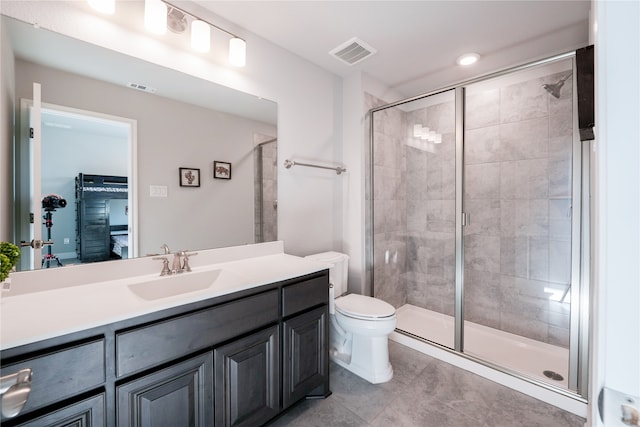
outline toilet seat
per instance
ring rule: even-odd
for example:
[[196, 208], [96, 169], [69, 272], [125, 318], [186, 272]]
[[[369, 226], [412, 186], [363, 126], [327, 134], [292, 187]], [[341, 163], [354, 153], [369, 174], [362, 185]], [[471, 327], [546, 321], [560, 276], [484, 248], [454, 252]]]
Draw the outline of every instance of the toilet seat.
[[395, 315], [395, 308], [387, 302], [372, 297], [356, 294], [349, 294], [335, 299], [335, 307], [338, 312], [346, 316], [354, 318], [372, 321], [381, 320], [387, 320]]

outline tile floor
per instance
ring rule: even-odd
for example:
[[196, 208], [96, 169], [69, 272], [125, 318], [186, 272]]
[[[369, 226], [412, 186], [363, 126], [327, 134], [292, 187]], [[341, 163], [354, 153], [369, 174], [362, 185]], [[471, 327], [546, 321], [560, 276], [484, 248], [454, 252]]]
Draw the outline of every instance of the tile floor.
[[328, 399], [314, 400], [303, 400], [270, 425], [270, 427], [290, 426], [319, 427], [345, 426], [424, 427], [478, 427], [482, 426], [505, 427], [539, 426], [544, 427], [584, 427], [584, 419], [436, 359], [394, 342], [390, 341], [390, 357], [394, 370], [394, 377], [389, 383], [373, 385], [335, 364], [331, 364], [331, 388], [333, 393]]

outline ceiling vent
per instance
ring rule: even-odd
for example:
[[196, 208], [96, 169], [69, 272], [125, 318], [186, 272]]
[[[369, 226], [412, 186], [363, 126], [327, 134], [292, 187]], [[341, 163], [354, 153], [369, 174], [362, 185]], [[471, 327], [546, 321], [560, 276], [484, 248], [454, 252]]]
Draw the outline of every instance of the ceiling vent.
[[149, 93], [154, 93], [156, 92], [156, 88], [141, 84], [129, 82], [128, 81], [127, 86], [131, 88]]
[[377, 52], [377, 50], [358, 38], [355, 37], [343, 43], [328, 53], [350, 66], [362, 61]]

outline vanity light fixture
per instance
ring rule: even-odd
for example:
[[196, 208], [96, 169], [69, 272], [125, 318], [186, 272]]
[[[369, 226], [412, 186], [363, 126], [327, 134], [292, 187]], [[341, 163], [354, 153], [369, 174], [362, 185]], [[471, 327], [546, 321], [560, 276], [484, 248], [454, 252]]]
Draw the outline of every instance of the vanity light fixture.
[[199, 52], [209, 52], [210, 48], [210, 44], [211, 38], [210, 29], [211, 27], [205, 21], [199, 20], [194, 20], [191, 24], [191, 45], [193, 49]]
[[[180, 22], [190, 22], [191, 30], [190, 28], [191, 45], [193, 49], [199, 52], [207, 52], [210, 50], [211, 36], [211, 28], [215, 29], [231, 37], [229, 44], [229, 51], [228, 56], [230, 64], [237, 67], [244, 67], [246, 64], [246, 44], [245, 40], [230, 32], [218, 26], [204, 20], [163, 0], [145, 0], [145, 25], [149, 29], [147, 22], [147, 6], [151, 13], [160, 15], [160, 9], [156, 12], [157, 3], [161, 3], [164, 8], [163, 12], [164, 18], [162, 24], [163, 32], [157, 34], [165, 34], [167, 26], [167, 18], [169, 14], [179, 12], [184, 19]], [[173, 26], [170, 26], [173, 32], [177, 29]], [[157, 26], [160, 27], [159, 17]]]
[[456, 63], [459, 65], [463, 66], [467, 66], [471, 65], [475, 63], [479, 60], [480, 56], [479, 54], [475, 53], [466, 53], [468, 54], [464, 54], [457, 58]]
[[88, 0], [88, 3], [92, 8], [101, 13], [107, 14], [111, 14], [111, 15], [115, 13], [115, 0]]
[[145, 28], [152, 33], [160, 35], [165, 34], [167, 29], [168, 7], [162, 0], [145, 0], [144, 21]]
[[234, 36], [234, 37], [230, 39], [229, 48], [229, 60], [231, 64], [237, 67], [244, 67], [246, 64], [246, 43], [243, 39]]
[[[187, 16], [191, 18], [191, 45], [194, 50], [205, 53], [210, 50], [211, 40], [211, 27], [231, 37], [229, 44], [229, 61], [231, 65], [243, 68], [246, 64], [246, 41], [234, 34], [222, 28], [201, 19], [163, 0], [144, 0], [144, 25], [147, 30], [155, 34], [162, 35], [166, 33], [170, 15], [172, 14], [171, 29], [175, 32], [180, 32], [185, 29]], [[101, 13], [111, 14], [115, 13], [115, 0], [87, 0], [90, 6]], [[181, 14], [178, 29], [175, 13]]]

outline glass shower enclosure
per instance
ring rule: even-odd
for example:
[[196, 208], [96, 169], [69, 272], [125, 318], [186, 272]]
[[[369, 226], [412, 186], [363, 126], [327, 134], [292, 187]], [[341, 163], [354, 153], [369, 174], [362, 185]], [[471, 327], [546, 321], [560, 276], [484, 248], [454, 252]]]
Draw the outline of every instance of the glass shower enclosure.
[[397, 310], [397, 331], [433, 344], [542, 385], [586, 397], [586, 369], [588, 312], [579, 310], [587, 299], [588, 208], [582, 197], [588, 186], [588, 148], [583, 147], [577, 133], [574, 85], [574, 57], [571, 53], [475, 80], [426, 95], [374, 108], [370, 112], [371, 139], [370, 152], [370, 274], [374, 296], [393, 304]]

